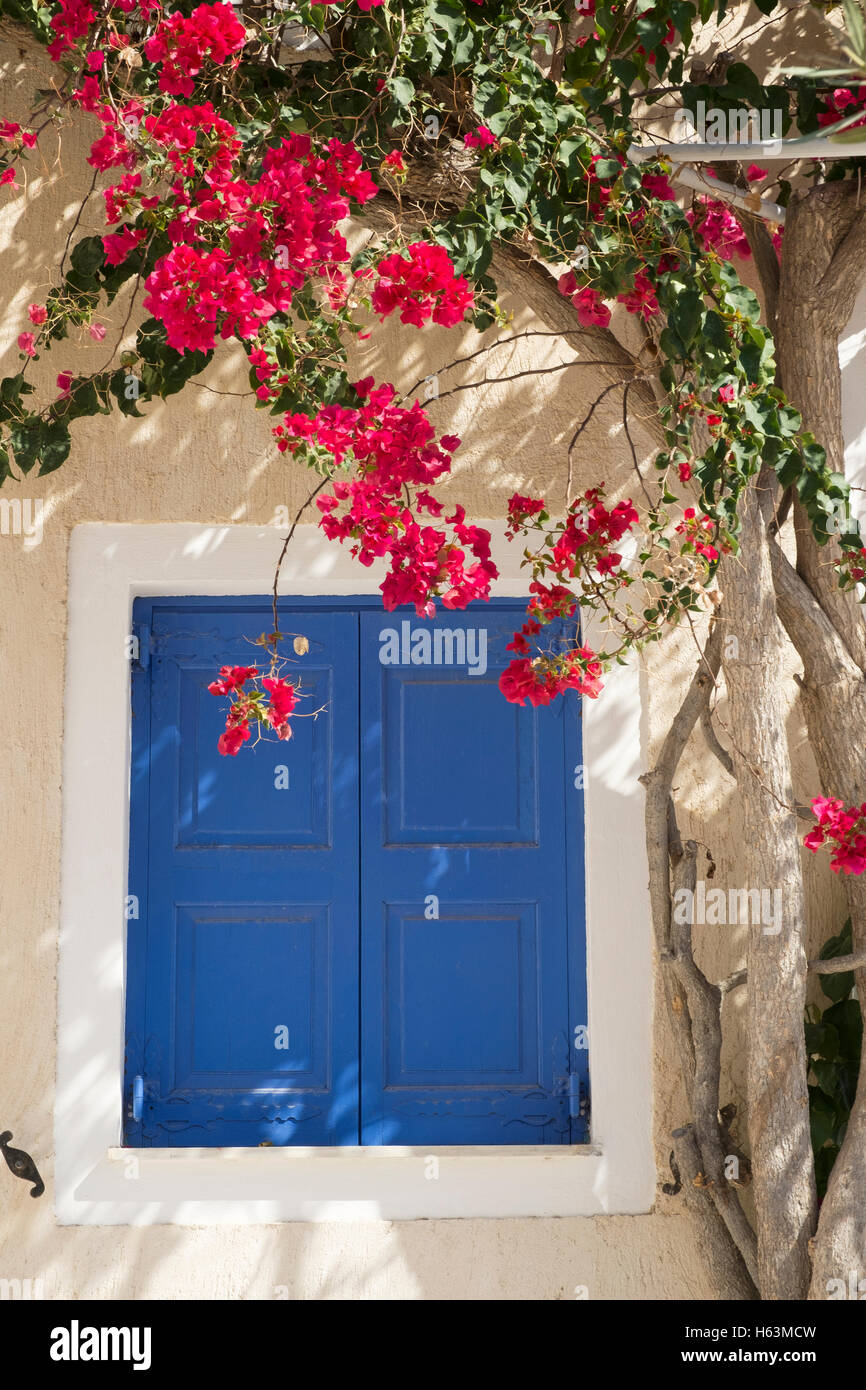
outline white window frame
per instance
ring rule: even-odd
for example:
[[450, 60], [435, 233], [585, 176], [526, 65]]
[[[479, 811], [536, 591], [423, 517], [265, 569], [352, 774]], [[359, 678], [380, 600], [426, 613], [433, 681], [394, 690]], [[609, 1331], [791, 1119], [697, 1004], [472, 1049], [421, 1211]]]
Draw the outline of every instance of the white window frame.
[[[55, 1143], [55, 1210], [61, 1225], [238, 1224], [282, 1221], [560, 1216], [648, 1212], [655, 1190], [651, 1097], [652, 952], [644, 821], [641, 674], [637, 663], [613, 668], [600, 699], [583, 703], [588, 1000], [593, 1141], [592, 1145], [343, 1148], [121, 1149], [125, 953], [130, 771], [129, 639], [133, 598], [140, 596], [239, 595], [267, 592], [282, 533], [274, 527], [86, 523], [71, 534], [63, 768], [63, 825]], [[312, 524], [298, 527], [282, 568], [281, 596], [376, 593], [384, 570], [363, 568]], [[487, 522], [500, 575], [495, 596], [525, 595], [526, 575], [519, 569], [522, 547], [506, 543], [501, 522]]]

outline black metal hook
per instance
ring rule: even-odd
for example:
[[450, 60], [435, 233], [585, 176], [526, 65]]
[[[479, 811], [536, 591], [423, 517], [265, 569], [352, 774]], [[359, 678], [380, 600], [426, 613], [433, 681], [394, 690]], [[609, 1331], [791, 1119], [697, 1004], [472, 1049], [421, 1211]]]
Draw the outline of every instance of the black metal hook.
[[35, 1198], [43, 1194], [45, 1187], [34, 1162], [30, 1155], [19, 1149], [10, 1147], [8, 1142], [13, 1136], [11, 1131], [5, 1131], [0, 1136], [0, 1147], [7, 1164], [13, 1175], [27, 1181], [35, 1183], [29, 1195]]
[[672, 1150], [670, 1154], [669, 1161], [672, 1175], [674, 1178], [674, 1183], [663, 1183], [662, 1190], [665, 1195], [673, 1196], [678, 1194], [681, 1190], [682, 1184], [680, 1172], [676, 1160], [675, 1152]]

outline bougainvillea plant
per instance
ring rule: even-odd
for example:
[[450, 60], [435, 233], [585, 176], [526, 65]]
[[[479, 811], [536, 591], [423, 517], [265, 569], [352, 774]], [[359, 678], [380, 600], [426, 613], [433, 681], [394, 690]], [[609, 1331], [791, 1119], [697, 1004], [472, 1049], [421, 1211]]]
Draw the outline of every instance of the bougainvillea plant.
[[[331, 486], [317, 498], [321, 527], [365, 564], [387, 556], [386, 606], [412, 602], [420, 615], [486, 598], [496, 574], [486, 533], [445, 510], [429, 488], [449, 472], [456, 439], [439, 440], [421, 404], [400, 405], [390, 384], [351, 383], [342, 362], [363, 310], [412, 326], [496, 323], [495, 287], [485, 273], [492, 238], [528, 227], [550, 261], [579, 261], [558, 279], [584, 327], [609, 325], [611, 300], [661, 331], [657, 387], [669, 396], [663, 414], [670, 451], [658, 456], [655, 493], [608, 515], [598, 493], [580, 530], [573, 499], [565, 524], [552, 525], [540, 499], [534, 513], [510, 511], [511, 535], [545, 532], [532, 560], [533, 600], [517, 656], [500, 683], [507, 700], [545, 702], [567, 687], [595, 697], [605, 665], [699, 605], [722, 550], [736, 545], [737, 498], [763, 459], [798, 487], [819, 533], [845, 490], [774, 385], [772, 348], [755, 296], [741, 285], [727, 257], [751, 254], [742, 227], [725, 203], [704, 196], [682, 211], [664, 167], [635, 169], [626, 160], [625, 90], [652, 70], [661, 77], [678, 34], [687, 41], [698, 15], [692, 4], [636, 9], [610, 90], [592, 93], [584, 85], [604, 53], [618, 10], [581, 10], [595, 27], [576, 36], [557, 83], [538, 60], [569, 8], [495, 5], [349, 3], [246, 18], [222, 0], [193, 6], [62, 0], [50, 11], [20, 9], [43, 31], [59, 77], [28, 130], [9, 120], [1, 128], [10, 185], [44, 130], [78, 108], [99, 125], [87, 162], [111, 180], [103, 190], [106, 230], [73, 246], [70, 268], [18, 338], [23, 368], [4, 383], [2, 467], [50, 471], [66, 457], [74, 418], [115, 405], [135, 415], [140, 401], [177, 389], [206, 363], [218, 339], [238, 341], [247, 355], [256, 404], [280, 416], [275, 443], [326, 476]], [[378, 193], [372, 170], [398, 180], [411, 160], [419, 119], [441, 139], [449, 117], [416, 80], [419, 62], [436, 58], [431, 71], [456, 63], [471, 95], [461, 142], [476, 159], [476, 190], [458, 220], [430, 228], [427, 237], [351, 258], [340, 225]], [[33, 409], [26, 367], [79, 322], [99, 333], [98, 304], [132, 283], [149, 315], [120, 367], [82, 377], [60, 373], [55, 400]], [[337, 33], [356, 42], [340, 61], [357, 92], [341, 119], [324, 96], [315, 63], [293, 70], [295, 95], [287, 102], [260, 59], [281, 42], [276, 28], [294, 19], [331, 42]], [[616, 635], [612, 646], [554, 657], [529, 643], [551, 615], [570, 616], [581, 606], [603, 611]], [[234, 691], [222, 751], [235, 755], [250, 717], [266, 728], [275, 713], [260, 687], [252, 704], [245, 684]], [[508, 50], [529, 106], [518, 129], [513, 108], [495, 89], [498, 54]], [[643, 538], [636, 569], [626, 575], [613, 545], [628, 528]], [[836, 90], [818, 105], [817, 124], [830, 122], [856, 99]], [[639, 574], [646, 599], [639, 615], [617, 600]], [[671, 476], [692, 485], [697, 505], [674, 510]], [[853, 522], [842, 538], [847, 553], [861, 550]]]
[[[822, 206], [838, 191], [842, 222], [854, 205], [864, 162], [849, 141], [866, 119], [866, 71], [844, 78], [761, 74], [724, 48], [735, 9], [720, 0], [386, 0], [240, 5], [140, 0], [4, 0], [4, 13], [30, 26], [54, 66], [26, 121], [0, 121], [0, 201], [25, 198], [29, 164], [71, 120], [90, 127], [87, 198], [105, 206], [100, 235], [81, 235], [79, 212], [50, 290], [17, 327], [18, 370], [0, 383], [0, 481], [53, 471], [68, 457], [76, 419], [114, 410], [137, 417], [148, 402], [183, 390], [226, 342], [247, 358], [250, 407], [270, 412], [275, 450], [313, 475], [307, 505], [325, 533], [365, 565], [384, 560], [383, 603], [425, 616], [488, 599], [496, 576], [489, 534], [437, 495], [461, 440], [437, 432], [428, 404], [387, 382], [353, 379], [349, 349], [390, 319], [404, 332], [466, 324], [489, 336], [479, 354], [513, 339], [493, 271], [504, 249], [542, 276], [577, 341], [614, 350], [617, 375], [578, 424], [562, 466], [568, 480], [565, 506], [515, 493], [504, 522], [528, 569], [528, 608], [499, 684], [505, 700], [544, 706], [570, 690], [596, 698], [611, 664], [720, 603], [719, 572], [734, 576], [760, 481], [772, 535], [793, 512], [802, 559], [793, 580], [776, 556], [782, 621], [805, 583], [840, 643], [851, 633], [850, 600], [863, 598], [866, 558], [836, 442], [818, 441], [803, 420], [825, 419], [798, 367], [779, 321], [779, 353], [771, 330], [781, 283], [790, 299], [809, 274], [792, 278], [802, 234], [763, 225], [753, 214], [764, 197], [795, 211], [806, 188]], [[630, 157], [650, 125], [704, 104], [729, 115], [761, 109], [780, 121], [784, 135], [818, 132], [840, 142], [838, 159], [801, 160], [796, 182], [750, 161], [711, 168], [719, 189], [685, 197], [670, 163]], [[753, 1282], [769, 1297], [801, 1296], [814, 1193], [774, 1196], [757, 1252], [727, 1181], [714, 1112], [700, 1130], [698, 1173]], [[273, 630], [258, 639], [262, 661], [219, 671], [210, 691], [230, 703], [219, 751], [231, 757], [263, 735], [289, 739], [304, 691], [282, 659], [275, 582]], [[833, 867], [847, 885], [864, 877], [864, 812], [846, 761], [853, 741], [833, 745], [829, 682], [819, 682], [810, 717], [826, 721], [815, 736], [826, 797], [815, 800], [809, 848], [831, 843]], [[623, 432], [637, 475], [631, 498], [612, 497], [600, 480], [580, 491], [571, 482], [594, 408], [611, 391], [621, 392]], [[61, 362], [51, 392], [34, 386], [32, 366], [77, 330], [103, 341], [105, 308], [123, 295], [129, 308], [105, 367], [78, 375]], [[658, 802], [647, 796], [655, 915], [665, 969], [677, 970], [669, 933], [669, 864], [684, 848], [665, 820], [675, 759]], [[754, 756], [732, 738], [733, 758], [756, 826], [796, 809], [761, 780]], [[644, 421], [653, 410], [658, 445], [649, 470], [640, 468], [628, 425], [638, 397]], [[598, 642], [546, 643], [546, 626], [585, 613], [597, 618]], [[691, 1042], [694, 967], [675, 1016]], [[630, 354], [610, 330], [622, 314], [644, 347]], [[344, 235], [351, 216], [375, 232], [354, 255]], [[821, 303], [843, 302], [844, 274], [827, 271]], [[855, 0], [845, 0], [854, 53], [866, 50]], [[803, 1007], [780, 974], [777, 1018]], [[739, 278], [744, 259], [758, 269], [765, 304]], [[773, 1264], [774, 1240], [797, 1254], [784, 1271]], [[756, 0], [761, 15], [784, 22], [786, 6]], [[774, 1171], [756, 1132], [752, 1164]], [[844, 273], [860, 274], [856, 230]], [[820, 349], [835, 354], [844, 315]], [[747, 701], [726, 667], [732, 700]], [[744, 199], [735, 207], [728, 195], [733, 178]], [[742, 571], [757, 574], [754, 543]], [[749, 987], [760, 998], [760, 959]], [[863, 912], [852, 910], [857, 944]]]

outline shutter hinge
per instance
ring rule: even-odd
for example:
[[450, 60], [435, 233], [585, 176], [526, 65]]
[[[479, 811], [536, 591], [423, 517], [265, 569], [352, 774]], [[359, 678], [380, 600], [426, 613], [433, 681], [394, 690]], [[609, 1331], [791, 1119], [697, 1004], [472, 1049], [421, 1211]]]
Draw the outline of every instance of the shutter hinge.
[[139, 1074], [133, 1078], [131, 1113], [133, 1121], [141, 1121], [143, 1113], [144, 1097], [144, 1080], [143, 1076]]
[[134, 623], [133, 628], [133, 635], [134, 639], [132, 655], [133, 669], [145, 670], [149, 667], [151, 654], [152, 635], [150, 623]]
[[565, 1094], [567, 1098], [569, 1117], [573, 1119], [587, 1119], [589, 1112], [589, 1099], [588, 1088], [584, 1079], [574, 1074], [569, 1074], [565, 1079]]

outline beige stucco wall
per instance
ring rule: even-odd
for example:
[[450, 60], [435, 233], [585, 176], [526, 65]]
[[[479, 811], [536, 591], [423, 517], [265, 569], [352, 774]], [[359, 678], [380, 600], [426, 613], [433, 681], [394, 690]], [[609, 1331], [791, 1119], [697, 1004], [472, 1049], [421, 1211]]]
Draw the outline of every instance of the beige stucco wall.
[[[573, 1299], [576, 1286], [587, 1286], [590, 1298], [712, 1298], [724, 1293], [703, 1270], [700, 1227], [679, 1198], [660, 1196], [651, 1215], [629, 1217], [263, 1226], [236, 1228], [60, 1228], [51, 1206], [67, 547], [71, 528], [82, 521], [267, 523], [306, 496], [309, 476], [272, 448], [269, 417], [253, 408], [238, 357], [225, 349], [196, 385], [167, 403], [147, 406], [144, 419], [103, 418], [75, 424], [72, 458], [53, 476], [5, 484], [2, 495], [44, 499], [47, 514], [40, 545], [0, 535], [0, 685], [6, 750], [2, 779], [0, 917], [4, 966], [0, 1039], [0, 1121], [35, 1158], [49, 1190], [32, 1202], [26, 1186], [0, 1171], [0, 1278], [42, 1278], [47, 1298], [273, 1298], [286, 1288], [290, 1298], [427, 1299]], [[475, 515], [501, 515], [509, 492], [549, 489], [551, 502], [562, 501], [567, 440], [601, 380], [595, 370], [573, 370], [465, 392], [432, 408], [437, 426], [464, 436], [449, 494]], [[61, 145], [29, 163], [27, 192], [0, 191], [1, 371], [17, 370], [16, 336], [25, 326], [27, 303], [43, 301], [86, 182], [83, 159], [93, 130], [66, 130]], [[735, 884], [740, 815], [733, 785], [696, 737], [677, 779], [690, 833], [712, 847], [718, 885]], [[373, 335], [356, 371], [407, 386], [479, 344], [474, 333], [399, 329]], [[648, 654], [646, 728], [650, 749], [657, 745], [697, 655], [692, 636], [682, 632]], [[580, 477], [630, 490], [634, 482], [615, 397], [606, 402], [584, 439]], [[661, 1181], [667, 1180], [667, 1133], [686, 1118], [669, 1031], [661, 1016], [656, 1028], [655, 1107]], [[29, 96], [40, 80], [33, 57], [8, 30], [0, 31], [4, 115], [24, 119]], [[99, 366], [123, 324], [126, 302], [106, 311], [107, 343], [99, 350], [85, 336], [54, 349], [47, 374]], [[743, 928], [699, 928], [698, 951], [712, 978], [742, 965]], [[502, 349], [486, 361], [503, 374], [564, 360], [572, 354], [547, 338]], [[822, 880], [815, 892], [816, 933], [837, 929], [841, 914]], [[734, 1097], [743, 1064], [741, 1035], [729, 1046], [727, 1092]], [[519, 329], [537, 324], [530, 309], [504, 295]], [[249, 575], [251, 593], [267, 590], [271, 576], [266, 571]], [[98, 231], [101, 205], [85, 212], [84, 229]], [[463, 367], [440, 382], [441, 389], [471, 378]], [[743, 1003], [736, 994], [726, 1006], [735, 1018]], [[806, 766], [801, 793], [811, 789]]]

